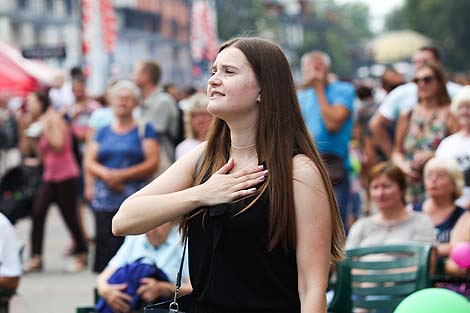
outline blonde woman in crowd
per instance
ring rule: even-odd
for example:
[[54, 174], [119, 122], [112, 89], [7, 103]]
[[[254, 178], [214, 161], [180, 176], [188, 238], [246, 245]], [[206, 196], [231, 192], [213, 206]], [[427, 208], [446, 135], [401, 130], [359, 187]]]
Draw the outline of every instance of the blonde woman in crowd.
[[209, 99], [205, 93], [196, 93], [185, 101], [186, 105], [184, 113], [184, 126], [186, 134], [186, 139], [176, 146], [176, 159], [180, 159], [184, 154], [196, 147], [206, 139], [210, 123], [212, 120], [212, 115], [207, 110]]
[[439, 256], [447, 257], [450, 252], [450, 246], [449, 242], [453, 228], [464, 212], [464, 209], [454, 203], [461, 196], [463, 187], [463, 176], [461, 168], [454, 159], [434, 157], [426, 163], [424, 170], [424, 181], [427, 197], [424, 202], [413, 205], [413, 211], [422, 212], [430, 218], [437, 232], [437, 248]]

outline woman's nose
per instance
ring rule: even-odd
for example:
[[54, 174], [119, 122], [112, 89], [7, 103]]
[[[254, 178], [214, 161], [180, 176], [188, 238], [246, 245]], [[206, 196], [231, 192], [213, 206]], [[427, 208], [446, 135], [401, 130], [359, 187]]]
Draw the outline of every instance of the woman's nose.
[[220, 78], [219, 78], [217, 73], [215, 73], [209, 78], [208, 83], [210, 85], [220, 85], [221, 81]]

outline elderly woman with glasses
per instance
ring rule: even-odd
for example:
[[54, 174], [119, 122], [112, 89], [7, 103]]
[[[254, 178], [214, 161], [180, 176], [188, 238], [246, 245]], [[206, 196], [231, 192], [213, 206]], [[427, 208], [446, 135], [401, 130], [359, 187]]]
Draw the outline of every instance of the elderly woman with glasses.
[[463, 182], [463, 177], [461, 168], [455, 160], [448, 158], [434, 157], [427, 162], [424, 168], [424, 183], [427, 195], [427, 199], [424, 202], [414, 205], [413, 210], [422, 212], [430, 218], [437, 232], [437, 248], [439, 256], [447, 257], [450, 252], [450, 246], [449, 241], [454, 227], [465, 211], [464, 209], [454, 203], [457, 198], [462, 194]]
[[93, 177], [95, 182], [93, 198], [91, 204], [95, 214], [96, 228], [96, 248], [94, 266], [94, 272], [101, 272], [123, 243], [124, 237], [115, 237], [111, 231], [111, 223], [113, 217], [124, 200], [145, 185], [157, 168], [158, 162], [158, 155], [157, 134], [150, 124], [140, 125], [133, 117], [133, 110], [138, 104], [140, 92], [137, 86], [132, 81], [122, 80], [115, 83], [109, 90], [109, 97], [114, 116], [112, 124], [99, 129], [87, 148], [85, 159], [85, 167]]
[[458, 131], [459, 126], [455, 117], [451, 114], [450, 107], [450, 99], [446, 87], [446, 81], [443, 70], [437, 65], [432, 63], [426, 63], [417, 71], [414, 81], [417, 85], [418, 89], [418, 103], [417, 107], [407, 112], [403, 112], [400, 117], [396, 128], [395, 143], [392, 158], [393, 162], [399, 166], [402, 171], [406, 174], [408, 179], [407, 200], [414, 204], [421, 202], [425, 199], [425, 195], [424, 186], [422, 180], [422, 174], [424, 166], [428, 160], [432, 158], [440, 142], [446, 137]]

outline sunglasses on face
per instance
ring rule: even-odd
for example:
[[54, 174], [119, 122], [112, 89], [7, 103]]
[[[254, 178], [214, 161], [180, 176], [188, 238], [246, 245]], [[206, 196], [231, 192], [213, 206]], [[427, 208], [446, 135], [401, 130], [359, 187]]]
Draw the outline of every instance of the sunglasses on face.
[[421, 82], [425, 83], [423, 84], [428, 84], [434, 81], [435, 77], [433, 76], [426, 76], [419, 78], [417, 77], [413, 79], [413, 82], [418, 85]]

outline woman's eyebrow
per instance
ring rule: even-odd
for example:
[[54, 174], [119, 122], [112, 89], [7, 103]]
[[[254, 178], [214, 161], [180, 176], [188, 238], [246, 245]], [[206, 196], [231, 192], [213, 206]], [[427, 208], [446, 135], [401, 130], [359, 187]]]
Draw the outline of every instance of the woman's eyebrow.
[[[220, 64], [220, 68], [225, 69], [233, 69], [237, 70], [240, 69], [236, 66], [229, 64]], [[215, 71], [217, 69], [217, 65], [215, 63], [211, 68], [212, 71]]]

